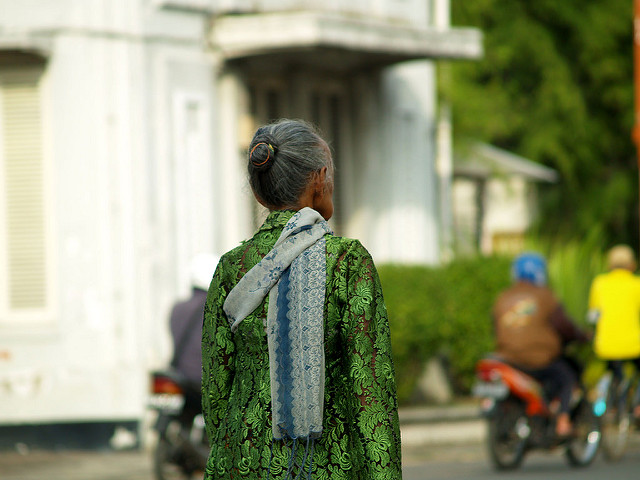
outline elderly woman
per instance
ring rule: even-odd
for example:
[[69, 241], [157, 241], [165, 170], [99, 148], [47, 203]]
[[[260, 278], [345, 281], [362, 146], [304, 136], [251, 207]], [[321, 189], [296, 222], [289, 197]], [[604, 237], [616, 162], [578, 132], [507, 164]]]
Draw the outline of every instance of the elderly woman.
[[310, 125], [299, 121], [284, 120], [258, 128], [249, 148], [248, 171], [250, 184], [257, 201], [271, 211], [254, 236], [223, 256], [210, 285], [205, 310], [203, 336], [203, 408], [211, 449], [205, 479], [219, 479], [401, 479], [401, 454], [394, 369], [392, 361], [388, 320], [378, 276], [372, 258], [360, 241], [334, 236], [327, 222], [333, 214], [333, 163], [328, 145]]

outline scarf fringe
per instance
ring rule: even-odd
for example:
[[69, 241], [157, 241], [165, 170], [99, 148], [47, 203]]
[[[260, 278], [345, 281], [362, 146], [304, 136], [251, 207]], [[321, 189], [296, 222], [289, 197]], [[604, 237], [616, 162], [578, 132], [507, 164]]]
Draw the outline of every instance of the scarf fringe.
[[[298, 480], [300, 479], [311, 480], [311, 476], [313, 463], [313, 454], [316, 440], [306, 436], [306, 443], [301, 465], [296, 462], [296, 446], [298, 440], [305, 441], [302, 438], [292, 439], [291, 450], [287, 469], [285, 473], [284, 480]], [[267, 480], [271, 480], [271, 468], [273, 461], [273, 447], [277, 440], [273, 440], [271, 444], [269, 465], [267, 473]], [[308, 469], [305, 477], [302, 476], [307, 467], [307, 460], [308, 462]], [[283, 441], [282, 443], [284, 447], [289, 446]]]

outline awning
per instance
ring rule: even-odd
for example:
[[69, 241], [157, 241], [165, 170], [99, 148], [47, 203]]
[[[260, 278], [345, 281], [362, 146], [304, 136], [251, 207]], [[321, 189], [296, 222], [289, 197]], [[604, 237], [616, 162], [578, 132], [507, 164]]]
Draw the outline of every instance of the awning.
[[454, 162], [454, 176], [465, 177], [472, 177], [484, 179], [496, 174], [509, 175], [518, 175], [534, 181], [553, 183], [558, 181], [559, 176], [557, 171], [553, 169], [527, 159], [489, 144], [476, 143], [464, 159]]
[[261, 64], [294, 64], [304, 66], [323, 66], [341, 70], [350, 70], [371, 67], [382, 67], [404, 61], [422, 59], [478, 59], [483, 53], [481, 32], [476, 28], [423, 29], [405, 24], [351, 16], [335, 13], [300, 11], [270, 13], [227, 15], [214, 18], [211, 34], [212, 47], [220, 53], [225, 60]]

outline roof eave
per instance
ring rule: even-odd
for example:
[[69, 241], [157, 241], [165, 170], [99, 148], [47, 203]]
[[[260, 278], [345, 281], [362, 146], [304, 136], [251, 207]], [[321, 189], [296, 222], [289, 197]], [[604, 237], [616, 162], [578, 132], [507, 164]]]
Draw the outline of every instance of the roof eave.
[[330, 52], [335, 56], [337, 51], [353, 56], [354, 53], [380, 66], [389, 65], [402, 61], [421, 59], [479, 59], [483, 54], [481, 31], [473, 28], [422, 29], [409, 25], [361, 18], [334, 13], [300, 11], [237, 15], [227, 15], [215, 18], [211, 32], [211, 42], [215, 49], [221, 53], [224, 59], [231, 61], [280, 54], [288, 55]]

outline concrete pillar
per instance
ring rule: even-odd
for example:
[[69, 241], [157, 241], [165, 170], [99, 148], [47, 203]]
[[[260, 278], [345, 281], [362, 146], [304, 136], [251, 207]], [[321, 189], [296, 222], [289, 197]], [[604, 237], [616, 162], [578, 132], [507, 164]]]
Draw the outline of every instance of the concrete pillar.
[[246, 142], [246, 134], [244, 125], [249, 114], [249, 101], [245, 83], [237, 73], [231, 70], [223, 70], [218, 79], [218, 88], [217, 92], [218, 104], [218, 146], [214, 158], [218, 164], [219, 180], [218, 187], [222, 201], [219, 206], [220, 220], [221, 227], [218, 232], [216, 246], [219, 252], [223, 253], [238, 245], [240, 241], [250, 236], [253, 232], [253, 222], [252, 215], [254, 199], [247, 181], [245, 158]]
[[441, 101], [438, 118], [437, 139], [436, 170], [438, 175], [440, 216], [441, 250], [441, 259], [446, 262], [453, 257], [453, 245], [452, 230], [453, 232], [452, 193], [453, 155], [452, 140], [451, 112], [448, 104]]
[[383, 72], [382, 82], [383, 114], [379, 116], [384, 139], [383, 159], [376, 186], [378, 192], [388, 192], [386, 205], [380, 205], [380, 210], [376, 212], [376, 237], [385, 239], [379, 245], [379, 254], [386, 261], [409, 263], [437, 263], [439, 259], [437, 188], [435, 168], [435, 67], [430, 61], [407, 62]]
[[450, 0], [434, 0], [434, 26], [439, 30], [447, 30], [450, 26]]

